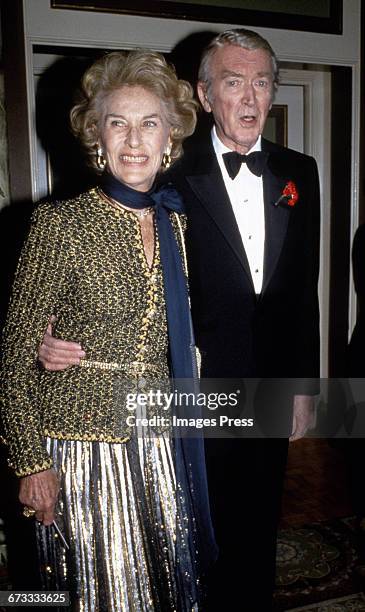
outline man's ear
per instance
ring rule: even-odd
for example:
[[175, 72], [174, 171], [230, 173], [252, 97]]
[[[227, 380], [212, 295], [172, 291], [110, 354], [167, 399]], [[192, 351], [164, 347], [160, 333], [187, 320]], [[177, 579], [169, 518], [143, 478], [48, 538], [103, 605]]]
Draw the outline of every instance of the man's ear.
[[206, 112], [210, 113], [212, 109], [207, 96], [207, 87], [205, 82], [199, 81], [197, 85], [197, 91], [199, 99], [203, 107]]

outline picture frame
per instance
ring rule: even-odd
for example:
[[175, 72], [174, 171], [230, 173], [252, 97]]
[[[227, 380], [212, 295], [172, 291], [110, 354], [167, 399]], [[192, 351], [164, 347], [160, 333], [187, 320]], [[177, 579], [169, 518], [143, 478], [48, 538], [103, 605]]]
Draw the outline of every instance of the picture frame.
[[[255, 8], [244, 8], [248, 4], [254, 4], [248, 0], [196, 0], [182, 0], [178, 1], [170, 0], [51, 0], [51, 7], [55, 9], [68, 9], [129, 14], [153, 17], [232, 24], [246, 26], [266, 27], [333, 34], [342, 34], [343, 8], [343, 0], [315, 0], [312, 9], [300, 9], [303, 4], [300, 0], [293, 0], [289, 3], [282, 0], [283, 10], [280, 9], [280, 0], [276, 1], [276, 10], [266, 10], [267, 1], [255, 2]], [[263, 8], [257, 8], [261, 4]]]

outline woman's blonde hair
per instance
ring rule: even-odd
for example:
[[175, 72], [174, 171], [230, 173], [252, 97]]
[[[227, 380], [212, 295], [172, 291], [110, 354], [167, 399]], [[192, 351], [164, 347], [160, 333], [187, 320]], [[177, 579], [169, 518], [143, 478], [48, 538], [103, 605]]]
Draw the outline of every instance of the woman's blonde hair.
[[171, 127], [171, 160], [175, 160], [182, 154], [182, 143], [185, 138], [193, 133], [196, 123], [196, 113], [198, 105], [193, 96], [193, 90], [190, 84], [186, 81], [178, 79], [174, 67], [168, 64], [160, 53], [142, 50], [112, 52], [97, 60], [85, 73], [82, 80], [78, 101], [72, 109], [70, 114], [72, 131], [79, 138], [87, 153], [90, 165], [96, 170], [100, 172], [96, 162], [96, 152], [99, 145], [100, 122], [102, 115], [104, 101], [109, 94], [125, 85], [132, 86], [140, 86], [155, 94], [161, 101], [166, 111], [166, 118]]

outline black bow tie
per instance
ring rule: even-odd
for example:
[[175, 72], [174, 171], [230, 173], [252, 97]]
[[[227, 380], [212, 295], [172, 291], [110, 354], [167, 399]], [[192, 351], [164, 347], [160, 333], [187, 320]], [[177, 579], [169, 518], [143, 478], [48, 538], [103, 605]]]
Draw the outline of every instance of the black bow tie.
[[236, 177], [240, 169], [242, 163], [246, 163], [249, 170], [257, 176], [262, 176], [268, 157], [267, 153], [260, 151], [255, 151], [246, 156], [233, 151], [223, 154], [223, 158], [228, 174], [232, 180]]

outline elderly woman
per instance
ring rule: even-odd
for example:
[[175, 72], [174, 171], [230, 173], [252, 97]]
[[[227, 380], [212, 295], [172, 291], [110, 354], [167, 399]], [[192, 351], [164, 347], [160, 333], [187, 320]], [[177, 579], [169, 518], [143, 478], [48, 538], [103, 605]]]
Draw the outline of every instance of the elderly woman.
[[[196, 610], [199, 600], [199, 568], [215, 549], [209, 519], [202, 446], [199, 440], [172, 439], [168, 427], [141, 436], [128, 418], [127, 391], [145, 389], [150, 379], [164, 381], [169, 377], [192, 378], [194, 369], [187, 287], [181, 259], [183, 244], [180, 197], [171, 185], [156, 190], [155, 176], [180, 156], [183, 139], [194, 131], [197, 112], [190, 85], [177, 79], [174, 71], [157, 52], [113, 52], [96, 61], [84, 75], [79, 103], [71, 110], [71, 126], [86, 148], [91, 164], [100, 175], [99, 186], [68, 201], [40, 204], [36, 210], [19, 263], [4, 336], [3, 415], [9, 449], [9, 462], [20, 479], [20, 500], [27, 516], [35, 514], [41, 563], [47, 588], [71, 589], [76, 609], [87, 611]], [[75, 340], [84, 347], [88, 358], [62, 372], [48, 372], [37, 367], [36, 352], [51, 315], [56, 315], [55, 332], [59, 338]], [[204, 540], [200, 558], [197, 552], [204, 520]]]

